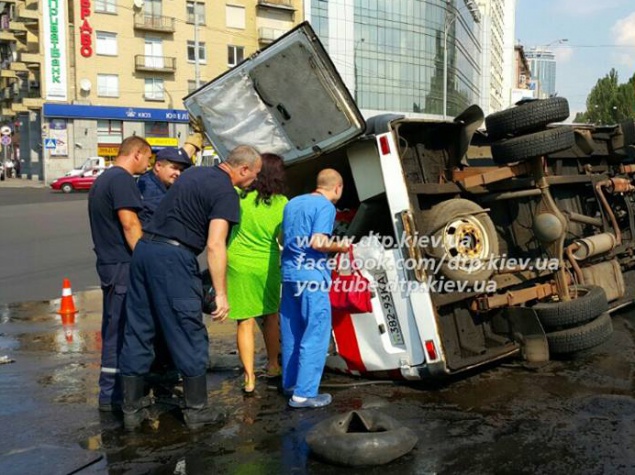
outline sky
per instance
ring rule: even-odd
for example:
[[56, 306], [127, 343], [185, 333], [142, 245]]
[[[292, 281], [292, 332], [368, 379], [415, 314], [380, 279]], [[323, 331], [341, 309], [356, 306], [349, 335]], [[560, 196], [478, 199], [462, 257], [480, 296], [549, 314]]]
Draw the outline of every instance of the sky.
[[567, 42], [550, 46], [556, 55], [556, 88], [558, 95], [568, 99], [572, 115], [586, 110], [586, 98], [598, 79], [605, 77], [613, 67], [618, 71], [620, 83], [626, 82], [635, 72], [635, 0], [517, 0], [516, 21], [516, 40], [527, 49], [534, 46], [543, 46], [567, 38]]

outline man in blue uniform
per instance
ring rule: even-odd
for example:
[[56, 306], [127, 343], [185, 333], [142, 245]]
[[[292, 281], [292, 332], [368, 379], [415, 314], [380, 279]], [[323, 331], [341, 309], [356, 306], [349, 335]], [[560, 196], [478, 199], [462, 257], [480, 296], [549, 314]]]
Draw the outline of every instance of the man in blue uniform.
[[194, 429], [218, 420], [219, 412], [207, 407], [206, 371], [208, 363], [208, 336], [202, 317], [202, 287], [197, 257], [203, 250], [207, 249], [207, 260], [216, 292], [216, 310], [211, 316], [217, 320], [224, 320], [229, 312], [226, 289], [226, 242], [231, 225], [237, 223], [240, 217], [239, 198], [233, 186], [246, 188], [253, 182], [261, 168], [261, 158], [257, 151], [248, 146], [239, 146], [230, 153], [226, 161], [213, 168], [197, 167], [186, 170], [169, 190], [157, 209], [134, 253], [130, 271], [131, 284], [127, 305], [128, 315], [120, 364], [124, 390], [124, 426], [128, 431], [138, 427], [147, 415], [146, 408], [150, 401], [144, 397], [144, 377], [149, 371], [153, 358], [153, 342], [158, 326], [166, 338], [166, 342], [177, 369], [183, 377], [185, 406], [184, 416], [187, 426]]
[[327, 406], [332, 400], [330, 393], [317, 394], [326, 359], [331, 329], [331, 308], [328, 289], [331, 279], [330, 271], [326, 265], [327, 252], [348, 252], [350, 244], [333, 242], [331, 238], [336, 212], [334, 204], [341, 198], [343, 187], [342, 177], [334, 169], [325, 169], [318, 174], [316, 190], [312, 193], [295, 197], [286, 205], [283, 216], [282, 291], [280, 314], [280, 325], [282, 349], [282, 390], [287, 395], [292, 395], [288, 405], [295, 408], [310, 408]]
[[129, 268], [132, 252], [142, 234], [141, 224], [137, 215], [142, 206], [141, 197], [132, 175], [146, 172], [152, 152], [150, 145], [141, 137], [132, 136], [124, 140], [120, 146], [119, 153], [113, 166], [102, 173], [95, 181], [89, 192], [88, 209], [92, 238], [97, 259], [97, 271], [100, 279], [103, 297], [102, 338], [102, 357], [100, 378], [99, 409], [103, 411], [119, 410], [122, 400], [121, 384], [118, 375], [118, 358], [121, 347], [125, 316], [125, 303], [129, 274]]
[[[166, 194], [168, 189], [176, 180], [180, 176], [181, 172], [192, 165], [191, 156], [202, 149], [203, 139], [201, 132], [194, 132], [186, 140], [182, 149], [169, 148], [159, 151], [156, 156], [154, 166], [136, 181], [143, 200], [143, 208], [139, 213], [139, 217], [144, 228], [148, 225], [157, 207]], [[153, 392], [155, 397], [170, 401], [174, 393], [174, 389], [179, 379], [165, 342], [164, 336], [159, 332], [155, 339], [155, 358], [148, 381], [149, 385]]]

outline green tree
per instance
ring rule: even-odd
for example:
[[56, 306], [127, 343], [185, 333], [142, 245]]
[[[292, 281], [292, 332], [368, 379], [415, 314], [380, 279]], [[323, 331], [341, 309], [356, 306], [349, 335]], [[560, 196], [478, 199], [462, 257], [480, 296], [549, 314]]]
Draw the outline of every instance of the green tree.
[[587, 111], [576, 116], [575, 121], [595, 123], [596, 124], [615, 124], [620, 122], [627, 118], [635, 118], [635, 73], [626, 83], [620, 84], [617, 71], [613, 68], [606, 76], [598, 80], [596, 84], [588, 95], [586, 103]]

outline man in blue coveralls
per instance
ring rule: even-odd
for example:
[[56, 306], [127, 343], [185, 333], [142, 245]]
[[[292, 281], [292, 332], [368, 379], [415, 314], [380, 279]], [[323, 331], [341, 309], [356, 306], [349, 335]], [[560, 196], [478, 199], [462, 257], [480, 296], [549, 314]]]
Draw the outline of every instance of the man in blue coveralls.
[[215, 167], [196, 167], [186, 170], [169, 190], [157, 209], [135, 250], [130, 269], [130, 290], [127, 305], [127, 318], [120, 364], [124, 391], [124, 425], [127, 430], [132, 430], [139, 426], [147, 416], [147, 407], [151, 402], [144, 394], [144, 378], [150, 369], [154, 356], [153, 343], [158, 327], [165, 336], [168, 348], [177, 369], [182, 376], [185, 403], [184, 418], [188, 428], [195, 429], [205, 424], [217, 422], [220, 416], [219, 411], [207, 406], [208, 335], [202, 318], [202, 286], [197, 258], [203, 249], [207, 249], [207, 260], [216, 292], [216, 310], [211, 316], [217, 320], [224, 320], [229, 312], [226, 289], [226, 242], [231, 225], [237, 223], [240, 217], [239, 197], [233, 186], [246, 188], [255, 180], [261, 168], [261, 158], [256, 150], [248, 146], [240, 146], [231, 151], [226, 161]]
[[88, 200], [88, 208], [92, 239], [97, 257], [97, 269], [103, 294], [102, 339], [102, 354], [100, 378], [99, 408], [102, 412], [120, 410], [122, 399], [121, 383], [118, 374], [118, 358], [121, 347], [125, 317], [125, 302], [129, 276], [129, 268], [132, 252], [142, 234], [142, 227], [137, 215], [142, 206], [141, 197], [133, 175], [146, 172], [152, 152], [150, 145], [141, 137], [132, 136], [124, 140], [120, 146], [118, 155], [113, 166], [102, 173], [95, 181], [90, 190]]
[[331, 329], [331, 309], [328, 287], [332, 278], [326, 262], [328, 252], [348, 252], [350, 246], [348, 242], [336, 243], [331, 238], [336, 212], [335, 203], [342, 197], [343, 181], [339, 173], [332, 169], [325, 169], [318, 174], [316, 190], [312, 193], [295, 197], [286, 205], [283, 216], [282, 291], [280, 314], [280, 325], [282, 349], [282, 388], [285, 395], [292, 395], [288, 404], [295, 408], [314, 408], [329, 405], [332, 399], [330, 393], [317, 394], [326, 359]]
[[[136, 181], [143, 200], [143, 207], [139, 214], [143, 229], [147, 227], [157, 207], [166, 194], [169, 188], [176, 180], [180, 176], [181, 172], [192, 165], [191, 156], [203, 147], [203, 136], [199, 131], [189, 135], [181, 149], [167, 148], [159, 151], [156, 156], [154, 166]], [[166, 399], [171, 399], [179, 378], [166, 345], [164, 336], [159, 332], [155, 339], [155, 358], [148, 382], [153, 391], [155, 397]]]

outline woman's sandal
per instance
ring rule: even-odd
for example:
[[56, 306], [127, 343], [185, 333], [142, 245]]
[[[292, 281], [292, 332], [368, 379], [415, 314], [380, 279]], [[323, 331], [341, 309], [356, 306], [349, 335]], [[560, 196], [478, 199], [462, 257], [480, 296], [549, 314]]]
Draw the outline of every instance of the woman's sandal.
[[265, 378], [269, 379], [273, 379], [281, 377], [282, 373], [282, 371], [280, 367], [273, 369], [268, 369], [266, 373], [265, 374]]
[[250, 394], [254, 393], [256, 384], [256, 380], [255, 375], [254, 378], [250, 381], [252, 382], [246, 381], [244, 381], [242, 385], [242, 391], [246, 394]]

